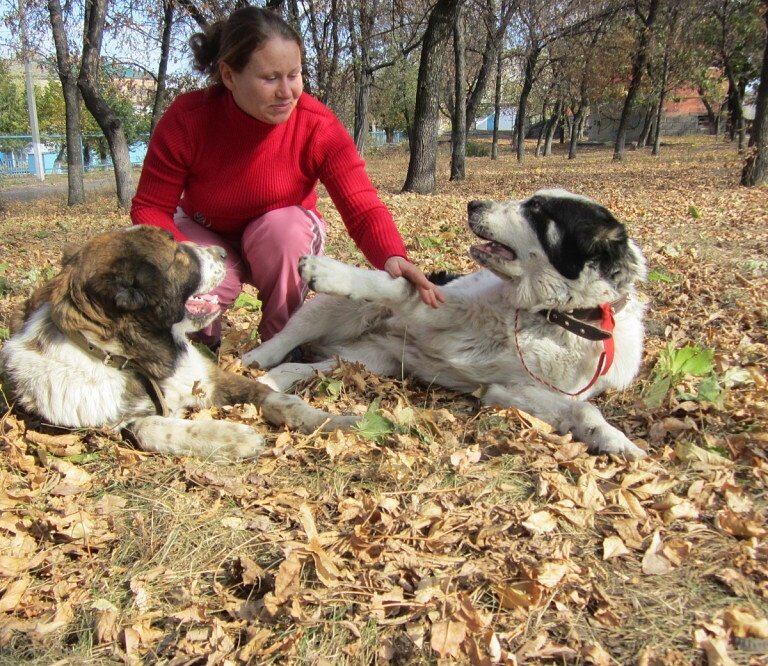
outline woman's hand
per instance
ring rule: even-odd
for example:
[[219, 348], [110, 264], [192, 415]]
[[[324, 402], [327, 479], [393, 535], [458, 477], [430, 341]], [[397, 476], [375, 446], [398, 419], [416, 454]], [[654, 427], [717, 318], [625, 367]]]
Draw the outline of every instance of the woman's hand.
[[384, 269], [389, 275], [395, 278], [400, 277], [404, 277], [414, 285], [418, 290], [420, 296], [424, 303], [434, 308], [445, 302], [445, 298], [441, 290], [437, 286], [430, 282], [418, 267], [407, 260], [403, 257], [397, 256], [390, 256], [385, 263]]

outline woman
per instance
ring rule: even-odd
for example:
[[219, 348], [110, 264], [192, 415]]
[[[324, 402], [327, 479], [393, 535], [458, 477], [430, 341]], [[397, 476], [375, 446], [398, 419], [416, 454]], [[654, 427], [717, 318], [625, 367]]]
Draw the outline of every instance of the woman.
[[[190, 39], [196, 69], [209, 76], [212, 86], [178, 96], [163, 115], [152, 136], [131, 211], [132, 223], [157, 225], [170, 231], [177, 239], [223, 246], [227, 251], [227, 278], [214, 293], [223, 307], [231, 306], [245, 281], [257, 287], [262, 304], [261, 337], [263, 342], [279, 332], [307, 294], [298, 272], [298, 258], [305, 254], [322, 254], [326, 226], [316, 208], [318, 180], [326, 187], [352, 239], [371, 263], [394, 277], [404, 276], [417, 287], [424, 302], [435, 308], [444, 300], [442, 294], [407, 257], [405, 247], [393, 219], [371, 183], [348, 132], [328, 108], [302, 91], [302, 41], [297, 32], [276, 14], [263, 8], [245, 7]], [[200, 340], [214, 347], [219, 342], [219, 323]]]

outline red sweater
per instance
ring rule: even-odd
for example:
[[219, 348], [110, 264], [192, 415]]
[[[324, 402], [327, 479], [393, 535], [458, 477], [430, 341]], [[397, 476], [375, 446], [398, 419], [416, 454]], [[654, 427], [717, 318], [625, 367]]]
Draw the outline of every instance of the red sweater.
[[302, 94], [288, 121], [277, 125], [264, 123], [244, 113], [223, 85], [184, 94], [175, 99], [161, 118], [152, 136], [131, 210], [133, 224], [150, 224], [169, 230], [179, 240], [185, 240], [172, 220], [178, 205], [193, 219], [207, 218], [206, 226], [230, 239], [239, 237], [248, 222], [271, 210], [298, 204], [316, 213], [318, 179], [325, 186], [338, 210], [351, 237], [374, 267], [381, 269], [390, 256], [407, 256], [404, 245], [390, 212], [380, 200], [365, 171], [364, 165], [347, 130], [327, 107], [307, 94]]

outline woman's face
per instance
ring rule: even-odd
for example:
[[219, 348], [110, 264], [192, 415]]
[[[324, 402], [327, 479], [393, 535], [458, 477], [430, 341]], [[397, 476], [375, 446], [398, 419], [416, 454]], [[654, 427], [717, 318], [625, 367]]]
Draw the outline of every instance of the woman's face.
[[239, 108], [252, 117], [269, 124], [279, 124], [288, 120], [303, 90], [301, 55], [300, 47], [294, 41], [273, 37], [264, 43], [262, 47], [253, 52], [245, 68], [240, 72], [233, 71], [231, 67], [225, 63], [220, 64], [221, 80], [232, 93], [235, 101]]

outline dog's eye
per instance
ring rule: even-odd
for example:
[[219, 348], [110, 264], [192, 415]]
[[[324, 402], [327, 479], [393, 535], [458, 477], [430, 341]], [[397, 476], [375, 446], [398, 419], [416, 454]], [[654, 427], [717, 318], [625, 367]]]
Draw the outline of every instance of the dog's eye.
[[542, 210], [542, 206], [540, 201], [536, 199], [531, 199], [528, 203], [528, 207], [530, 211], [535, 212], [539, 212]]

